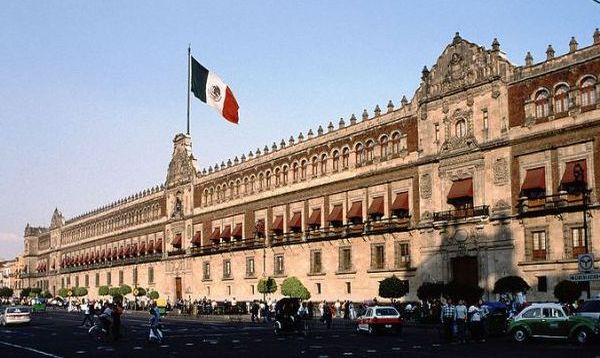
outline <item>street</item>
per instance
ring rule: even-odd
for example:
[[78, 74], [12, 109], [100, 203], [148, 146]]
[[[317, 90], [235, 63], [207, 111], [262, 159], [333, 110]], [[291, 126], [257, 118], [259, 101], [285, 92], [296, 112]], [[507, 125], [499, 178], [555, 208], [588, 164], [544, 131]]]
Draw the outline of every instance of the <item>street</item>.
[[580, 346], [568, 342], [546, 341], [536, 341], [521, 345], [514, 343], [506, 337], [491, 338], [485, 343], [472, 343], [463, 345], [442, 343], [437, 326], [407, 324], [401, 337], [390, 335], [376, 336], [358, 335], [351, 325], [338, 319], [331, 330], [327, 330], [317, 321], [312, 321], [312, 331], [308, 337], [293, 335], [276, 337], [267, 325], [247, 322], [212, 321], [208, 322], [170, 317], [163, 318], [165, 340], [162, 345], [152, 345], [145, 342], [148, 332], [148, 317], [141, 313], [126, 313], [122, 318], [128, 335], [118, 342], [94, 342], [87, 335], [87, 329], [79, 326], [82, 320], [82, 314], [60, 311], [51, 311], [34, 315], [31, 325], [0, 328], [0, 357], [123, 357], [130, 355], [149, 357], [161, 356], [186, 357], [198, 356], [207, 357], [239, 357], [243, 355], [255, 357], [341, 357], [345, 356], [368, 357], [399, 357], [434, 356], [477, 357], [516, 356], [564, 357], [572, 354], [578, 357], [600, 357], [600, 345], [596, 343]]

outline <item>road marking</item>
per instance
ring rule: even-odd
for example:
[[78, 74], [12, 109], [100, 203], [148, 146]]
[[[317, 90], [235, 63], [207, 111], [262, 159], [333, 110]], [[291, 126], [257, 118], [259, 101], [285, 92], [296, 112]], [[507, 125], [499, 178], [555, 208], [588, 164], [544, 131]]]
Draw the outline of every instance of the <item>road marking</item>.
[[374, 349], [369, 349], [368, 348], [367, 353], [375, 353], [378, 352]]
[[134, 348], [133, 346], [133, 350], [140, 350], [143, 348], [139, 346], [135, 346]]
[[87, 352], [85, 351], [77, 351], [74, 353], [79, 354], [84, 354]]
[[413, 345], [412, 348], [415, 349], [419, 349], [423, 347], [419, 345], [418, 345]]
[[323, 347], [324, 346], [316, 345], [312, 345], [308, 347], [311, 349], [322, 349]]
[[60, 356], [45, 352], [29, 347], [19, 345], [6, 342], [0, 341], [0, 345], [1, 344], [12, 347], [17, 348], [23, 349], [28, 351], [40, 354], [45, 356], [57, 358], [63, 358]]
[[354, 354], [351, 352], [345, 352], [344, 351], [343, 356], [351, 356]]
[[161, 348], [167, 348], [170, 346], [168, 345], [160, 345]]
[[432, 344], [432, 347], [439, 347], [442, 345], [438, 344]]
[[232, 340], [232, 343], [238, 343], [241, 341], [239, 340], [236, 339]]
[[184, 345], [188, 346], [194, 346], [194, 343], [189, 343], [189, 342]]

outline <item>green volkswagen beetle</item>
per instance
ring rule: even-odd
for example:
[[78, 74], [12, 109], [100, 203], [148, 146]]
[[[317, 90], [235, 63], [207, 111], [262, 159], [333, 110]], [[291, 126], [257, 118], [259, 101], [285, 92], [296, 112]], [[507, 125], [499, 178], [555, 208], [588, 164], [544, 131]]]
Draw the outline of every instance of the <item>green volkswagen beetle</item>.
[[600, 321], [594, 320], [584, 317], [568, 315], [560, 304], [552, 303], [542, 303], [531, 305], [509, 320], [508, 331], [516, 342], [524, 342], [531, 338], [540, 338], [569, 339], [577, 342], [581, 344], [588, 342], [591, 338], [597, 336], [600, 331]]

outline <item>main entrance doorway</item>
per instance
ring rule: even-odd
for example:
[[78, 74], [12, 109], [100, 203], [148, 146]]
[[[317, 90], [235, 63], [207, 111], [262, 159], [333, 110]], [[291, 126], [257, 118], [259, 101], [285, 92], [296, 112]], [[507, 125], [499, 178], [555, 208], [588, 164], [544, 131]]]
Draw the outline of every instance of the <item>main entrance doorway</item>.
[[175, 280], [175, 292], [176, 298], [177, 300], [182, 299], [182, 286], [181, 277], [176, 277]]
[[469, 256], [464, 256], [460, 257], [456, 257], [451, 259], [452, 271], [452, 280], [457, 283], [462, 285], [466, 284], [471, 285], [478, 285], [479, 281], [478, 268], [477, 257]]

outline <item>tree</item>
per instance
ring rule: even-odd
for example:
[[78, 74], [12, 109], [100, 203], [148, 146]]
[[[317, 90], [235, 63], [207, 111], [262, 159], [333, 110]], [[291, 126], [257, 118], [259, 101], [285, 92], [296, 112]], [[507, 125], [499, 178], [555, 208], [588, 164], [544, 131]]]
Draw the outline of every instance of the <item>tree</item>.
[[554, 296], [558, 299], [560, 303], [564, 303], [567, 304], [572, 303], [580, 297], [582, 290], [581, 286], [575, 282], [568, 280], [562, 280], [555, 286], [554, 291]]
[[308, 290], [297, 277], [293, 276], [286, 278], [283, 282], [281, 286], [281, 291], [282, 295], [294, 298], [299, 298], [304, 300], [308, 300], [311, 296]]
[[389, 298], [393, 301], [398, 298], [402, 297], [408, 293], [408, 286], [406, 281], [402, 281], [394, 275], [390, 277], [386, 278], [379, 283], [379, 296], [385, 298]]
[[8, 287], [1, 287], [0, 290], [0, 297], [3, 298], [9, 298], [13, 296], [13, 289], [12, 289]]
[[109, 292], [108, 294], [114, 298], [115, 296], [120, 295], [121, 295], [121, 292], [119, 287], [111, 287], [109, 288]]
[[74, 287], [72, 290], [72, 295], [76, 297], [82, 297], [87, 295], [88, 294], [88, 290], [84, 287]]
[[271, 277], [266, 277], [268, 278], [261, 278], [257, 284], [257, 288], [258, 292], [263, 294], [263, 299], [266, 294], [270, 294], [273, 293], [277, 291], [277, 284], [275, 280]]
[[48, 291], [43, 291], [42, 293], [42, 297], [48, 299], [53, 297], [52, 294]]
[[123, 284], [125, 285], [121, 285], [119, 289], [120, 289], [120, 294], [124, 296], [128, 294], [132, 293], [132, 288], [130, 286]]
[[148, 293], [148, 297], [151, 299], [155, 300], [159, 298], [159, 293], [156, 291], [151, 291]]
[[476, 303], [481, 297], [484, 291], [482, 288], [474, 284], [463, 284], [452, 281], [444, 286], [442, 294], [445, 298], [450, 298], [455, 301], [462, 299], [469, 303]]
[[58, 291], [58, 296], [62, 297], [63, 298], [67, 297], [68, 296], [67, 292], [68, 294], [68, 289], [66, 288], [60, 288]]
[[137, 297], [145, 296], [147, 292], [146, 291], [145, 289], [140, 287], [136, 287], [133, 291], [134, 296]]
[[444, 284], [440, 282], [423, 282], [417, 291], [417, 297], [423, 301], [431, 301], [437, 299], [441, 297]]
[[525, 292], [531, 288], [524, 279], [518, 276], [505, 276], [496, 281], [494, 288], [493, 293], [498, 294], [510, 293]]
[[109, 295], [109, 287], [107, 286], [101, 286], [98, 288], [98, 292], [99, 296], [104, 296]]
[[20, 293], [20, 297], [22, 298], [24, 297], [28, 297], [31, 291], [31, 288], [29, 287], [25, 287], [27, 288], [23, 288]]
[[37, 297], [41, 295], [42, 290], [43, 289], [35, 287], [37, 288], [31, 288], [28, 296], [31, 297]]

